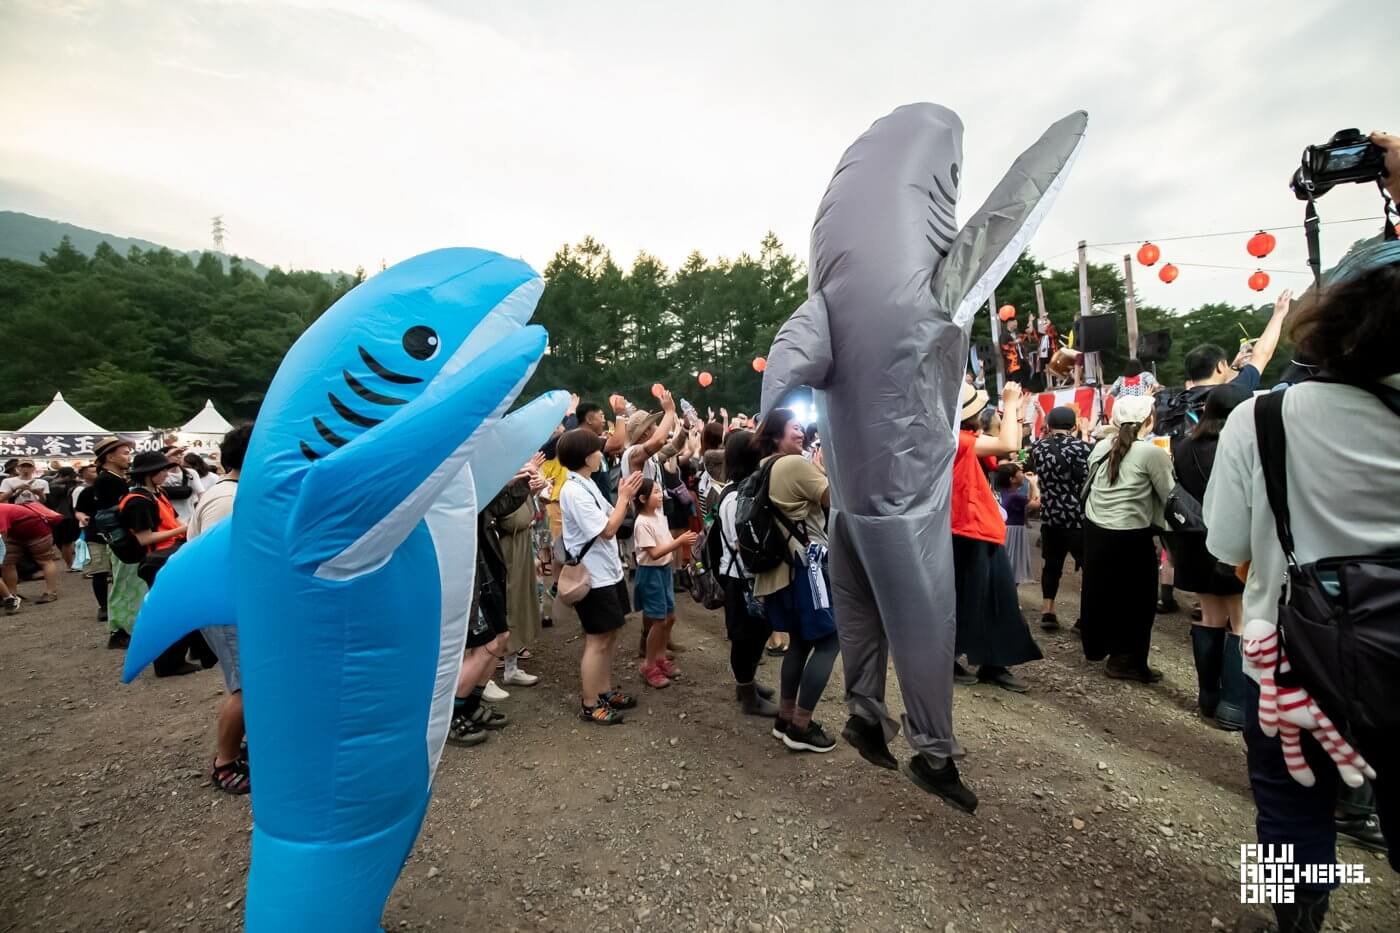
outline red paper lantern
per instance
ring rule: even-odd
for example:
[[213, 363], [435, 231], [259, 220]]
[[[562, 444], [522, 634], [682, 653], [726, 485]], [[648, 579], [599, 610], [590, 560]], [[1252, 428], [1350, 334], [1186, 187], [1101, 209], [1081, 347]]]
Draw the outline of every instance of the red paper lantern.
[[1154, 244], [1149, 241], [1144, 243], [1140, 248], [1137, 254], [1138, 261], [1143, 265], [1149, 267], [1154, 265], [1160, 257], [1160, 249]]
[[766, 367], [766, 358], [761, 356], [754, 358], [752, 363], [752, 367], [756, 372], [761, 373], [765, 371]]
[[707, 372], [702, 372], [698, 374], [698, 382], [701, 387], [707, 387], [711, 385], [713, 381], [713, 377], [711, 373]]
[[1179, 269], [1174, 264], [1168, 263], [1160, 269], [1158, 274], [1161, 281], [1165, 283], [1170, 284], [1175, 281], [1179, 274]]
[[1256, 291], [1263, 291], [1269, 286], [1270, 278], [1268, 274], [1261, 270], [1258, 270], [1249, 277], [1248, 282], [1250, 288]]
[[1004, 322], [1014, 318], [1016, 314], [1016, 310], [1013, 305], [1007, 304], [1000, 307], [998, 311], [998, 316], [1000, 320]]
[[655, 397], [659, 399], [664, 391], [664, 386], [660, 383], [654, 383], [651, 389], [651, 394]]
[[1259, 258], [1266, 257], [1276, 247], [1276, 237], [1265, 231], [1261, 230], [1250, 238], [1247, 244], [1247, 250], [1252, 257]]

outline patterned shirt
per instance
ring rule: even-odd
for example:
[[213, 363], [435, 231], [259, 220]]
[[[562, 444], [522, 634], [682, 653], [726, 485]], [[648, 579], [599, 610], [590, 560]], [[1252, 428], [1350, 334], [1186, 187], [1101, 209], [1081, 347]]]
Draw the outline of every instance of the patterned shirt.
[[1086, 479], [1088, 459], [1092, 449], [1089, 444], [1071, 435], [1052, 433], [1039, 441], [1031, 448], [1027, 467], [1039, 477], [1042, 503], [1042, 520], [1045, 525], [1062, 529], [1079, 529], [1083, 519], [1081, 493]]

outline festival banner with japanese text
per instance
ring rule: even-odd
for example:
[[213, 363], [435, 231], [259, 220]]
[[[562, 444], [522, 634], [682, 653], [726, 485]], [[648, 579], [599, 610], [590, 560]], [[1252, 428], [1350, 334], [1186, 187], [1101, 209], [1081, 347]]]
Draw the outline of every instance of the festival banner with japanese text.
[[[29, 434], [0, 432], [0, 458], [6, 459], [24, 457], [40, 460], [73, 460], [90, 461], [93, 457], [94, 448], [102, 439], [104, 435], [90, 434]], [[119, 432], [117, 436], [132, 443], [136, 452], [162, 449], [163, 437], [161, 432], [141, 432]]]

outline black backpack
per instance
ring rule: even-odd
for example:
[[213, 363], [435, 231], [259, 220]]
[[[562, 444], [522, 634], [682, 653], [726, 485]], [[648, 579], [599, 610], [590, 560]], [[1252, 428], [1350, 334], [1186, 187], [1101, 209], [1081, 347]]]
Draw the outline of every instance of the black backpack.
[[154, 503], [154, 496], [144, 490], [132, 489], [114, 506], [100, 510], [93, 516], [91, 526], [104, 540], [111, 554], [123, 563], [132, 564], [140, 564], [147, 554], [147, 549], [123, 523], [121, 513], [124, 506], [135, 497], [145, 498]]
[[[1287, 559], [1287, 574], [1278, 609], [1278, 636], [1292, 670], [1275, 676], [1280, 686], [1303, 686], [1343, 734], [1366, 756], [1367, 748], [1392, 739], [1400, 728], [1400, 547], [1373, 554], [1327, 557], [1301, 566], [1296, 560], [1288, 500], [1286, 466], [1286, 434], [1283, 415], [1284, 390], [1259, 396], [1254, 413], [1260, 459], [1269, 505], [1274, 516], [1279, 542]], [[1400, 417], [1400, 392], [1377, 384], [1356, 386], [1373, 394]]]
[[1163, 389], [1156, 394], [1154, 414], [1155, 434], [1171, 438], [1173, 455], [1178, 441], [1192, 432], [1201, 417], [1209, 391], [1197, 391], [1193, 389]]
[[745, 566], [751, 573], [760, 574], [793, 562], [793, 556], [788, 540], [795, 540], [805, 548], [808, 542], [807, 534], [771, 503], [769, 489], [772, 470], [781, 457], [775, 456], [770, 459], [757, 471], [742, 481], [736, 491], [735, 530], [740, 556]]

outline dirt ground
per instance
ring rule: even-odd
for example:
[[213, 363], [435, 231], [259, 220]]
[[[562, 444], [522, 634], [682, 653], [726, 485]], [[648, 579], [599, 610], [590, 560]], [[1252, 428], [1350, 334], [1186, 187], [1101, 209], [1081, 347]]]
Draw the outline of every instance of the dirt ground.
[[[1153, 688], [1108, 680], [1083, 660], [1069, 631], [1039, 637], [1047, 659], [1022, 671], [1033, 691], [1017, 696], [992, 687], [957, 688], [957, 729], [968, 754], [962, 771], [982, 800], [976, 817], [962, 816], [899, 776], [866, 764], [843, 742], [829, 755], [792, 754], [769, 735], [767, 721], [741, 716], [734, 701], [721, 618], [684, 599], [678, 629], [684, 682], [662, 692], [641, 688], [629, 654], [619, 669], [643, 701], [620, 728], [591, 727], [573, 717], [579, 629], [565, 620], [546, 632], [533, 667], [543, 680], [501, 704], [513, 723], [481, 747], [446, 749], [427, 822], [383, 917], [387, 930], [573, 930], [880, 931], [1203, 931], [1232, 928], [1239, 915], [1238, 846], [1255, 839], [1241, 738], [1209, 728], [1193, 715], [1194, 682], [1185, 617], [1159, 617], [1153, 661], [1167, 676]], [[62, 599], [0, 620], [0, 930], [93, 931], [238, 930], [252, 818], [247, 798], [226, 797], [208, 784], [214, 708], [223, 686], [218, 672], [119, 685], [120, 652], [107, 650], [89, 592], [78, 575], [65, 575]], [[1400, 916], [1400, 886], [1381, 858], [1344, 846], [1341, 860], [1365, 862], [1372, 883], [1334, 895], [1329, 930], [1393, 931]], [[816, 717], [835, 735], [845, 719], [839, 666]], [[1078, 576], [1067, 575], [1059, 614], [1075, 619]], [[1027, 617], [1038, 620], [1038, 587], [1021, 590]], [[778, 664], [769, 660], [759, 677], [775, 684]]]

